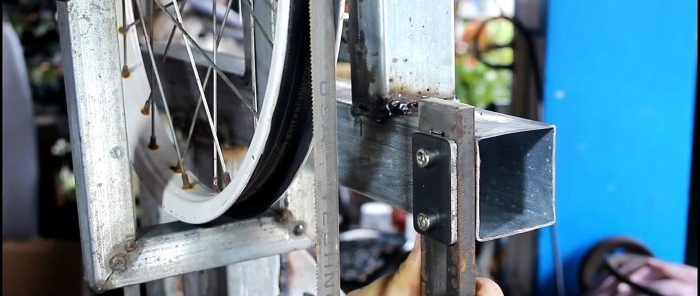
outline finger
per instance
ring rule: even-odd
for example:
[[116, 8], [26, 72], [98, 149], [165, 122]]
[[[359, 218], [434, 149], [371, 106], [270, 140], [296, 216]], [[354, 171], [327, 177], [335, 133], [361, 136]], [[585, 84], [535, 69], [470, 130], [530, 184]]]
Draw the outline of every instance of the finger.
[[398, 271], [392, 275], [383, 277], [374, 281], [369, 285], [363, 288], [351, 292], [347, 296], [368, 296], [391, 295], [397, 295], [416, 296], [420, 295], [420, 281], [421, 259], [421, 242], [420, 237], [417, 237], [413, 249], [404, 262], [400, 266]]
[[500, 287], [493, 281], [487, 278], [477, 277], [476, 280], [476, 296], [502, 296], [504, 295]]
[[402, 263], [397, 272], [391, 279], [390, 287], [401, 287], [407, 294], [403, 295], [420, 295], [421, 279], [420, 275], [421, 271], [421, 237], [417, 235], [412, 251], [403, 263]]

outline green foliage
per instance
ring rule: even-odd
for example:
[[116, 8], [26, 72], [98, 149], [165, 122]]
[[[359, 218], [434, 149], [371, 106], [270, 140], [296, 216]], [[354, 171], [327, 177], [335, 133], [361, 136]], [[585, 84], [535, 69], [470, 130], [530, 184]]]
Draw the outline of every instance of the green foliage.
[[512, 72], [508, 70], [495, 70], [490, 68], [479, 62], [475, 62], [472, 64], [466, 63], [457, 65], [456, 71], [457, 83], [456, 92], [458, 98], [461, 102], [483, 108], [495, 102], [509, 101], [511, 97], [511, 92]]
[[[511, 95], [512, 71], [503, 69], [494, 69], [480, 62], [474, 56], [472, 51], [456, 55], [456, 95], [461, 102], [483, 108], [495, 102], [506, 103], [510, 101]], [[514, 29], [512, 23], [502, 20], [497, 20], [489, 22], [478, 41], [478, 45], [472, 40], [480, 23], [473, 21], [464, 22], [466, 29], [465, 38], [469, 48], [478, 47], [484, 49], [490, 44], [507, 44], [513, 40]], [[493, 65], [510, 65], [513, 60], [513, 48], [501, 48], [482, 53], [482, 59]]]

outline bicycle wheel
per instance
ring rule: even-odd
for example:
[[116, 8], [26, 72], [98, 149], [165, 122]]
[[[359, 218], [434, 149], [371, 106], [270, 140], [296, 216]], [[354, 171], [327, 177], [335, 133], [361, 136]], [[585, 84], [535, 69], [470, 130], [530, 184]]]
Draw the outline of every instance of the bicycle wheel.
[[[243, 30], [229, 34], [234, 41], [244, 39], [243, 56], [223, 52], [220, 47], [227, 28], [222, 23], [231, 22], [229, 16], [233, 6], [230, 0], [226, 6], [207, 0], [188, 0], [192, 5], [188, 11], [184, 0], [162, 3], [155, 0], [150, 8], [140, 2], [117, 0], [120, 53], [127, 133], [132, 165], [145, 190], [159, 201], [163, 210], [181, 221], [197, 224], [209, 222], [225, 213], [239, 217], [256, 216], [270, 207], [285, 191], [308, 153], [311, 137], [310, 55], [309, 50], [308, 2], [295, 0], [243, 1], [238, 10], [244, 16], [237, 23]], [[210, 7], [210, 35], [200, 33], [208, 26], [199, 24], [200, 34], [194, 34], [198, 21], [187, 21], [186, 17], [195, 15], [204, 7]], [[166, 28], [167, 34], [161, 34], [153, 27]], [[243, 155], [238, 160], [235, 154]]]

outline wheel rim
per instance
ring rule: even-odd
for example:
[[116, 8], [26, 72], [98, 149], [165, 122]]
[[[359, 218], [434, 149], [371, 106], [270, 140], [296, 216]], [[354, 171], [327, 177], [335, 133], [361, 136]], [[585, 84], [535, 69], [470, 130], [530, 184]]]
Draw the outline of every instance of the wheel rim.
[[[231, 182], [219, 192], [202, 185], [185, 165], [183, 159], [187, 151], [181, 152], [176, 144], [179, 140], [173, 126], [166, 99], [162, 96], [165, 114], [152, 107], [148, 117], [141, 113], [151, 91], [163, 94], [161, 79], [156, 74], [157, 85], [148, 85], [145, 67], [138, 68], [123, 79], [124, 97], [130, 153], [134, 170], [148, 193], [159, 201], [163, 210], [179, 220], [189, 223], [206, 223], [227, 212], [240, 216], [257, 214], [267, 208], [284, 191], [307, 152], [311, 134], [307, 129], [285, 130], [288, 126], [278, 126], [280, 121], [289, 125], [288, 121], [278, 119], [289, 116], [288, 98], [300, 95], [299, 87], [308, 83], [296, 76], [307, 74], [285, 71], [289, 64], [300, 60], [299, 54], [309, 54], [301, 51], [289, 59], [287, 54], [289, 37], [298, 34], [288, 28], [295, 20], [290, 19], [292, 6], [289, 0], [278, 0], [276, 8], [274, 43], [264, 97], [254, 133], [239, 169], [231, 177]], [[121, 37], [120, 56], [126, 51], [138, 65], [139, 52], [138, 35], [128, 33]], [[296, 134], [296, 141], [281, 146], [277, 144], [279, 135]], [[124, 5], [127, 16], [119, 23], [131, 24], [134, 20], [130, 3], [126, 1]], [[205, 97], [203, 104], [211, 126], [212, 122], [202, 84], [198, 83], [201, 97]], [[152, 68], [158, 69], [152, 53], [154, 48], [150, 45], [148, 58], [141, 62], [153, 64]], [[271, 176], [264, 171], [273, 171], [279, 163], [285, 172]], [[197, 70], [191, 48], [187, 48], [193, 71]], [[157, 149], [149, 149], [152, 135], [159, 140]], [[293, 82], [291, 89], [280, 89], [290, 78]], [[170, 130], [161, 124], [154, 124], [162, 120], [170, 122]], [[283, 104], [278, 104], [281, 90], [285, 92]], [[271, 181], [278, 185], [276, 190], [269, 190]], [[212, 130], [216, 130], [216, 116], [215, 109]], [[220, 147], [218, 153], [223, 166], [224, 159]], [[296, 123], [308, 124], [307, 120], [297, 120]], [[239, 200], [241, 205], [228, 210]], [[180, 13], [176, 8], [176, 16], [182, 21]], [[297, 102], [293, 107], [305, 106]], [[293, 69], [304, 69], [308, 67], [302, 66]], [[149, 32], [143, 24], [143, 32]], [[220, 143], [214, 135], [214, 143]], [[174, 7], [178, 6], [177, 1], [173, 1]], [[156, 100], [156, 95], [151, 99]]]

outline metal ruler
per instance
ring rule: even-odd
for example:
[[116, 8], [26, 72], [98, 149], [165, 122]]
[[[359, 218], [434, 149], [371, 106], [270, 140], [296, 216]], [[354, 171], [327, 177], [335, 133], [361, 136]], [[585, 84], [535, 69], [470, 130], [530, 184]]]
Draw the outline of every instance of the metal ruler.
[[338, 217], [339, 213], [338, 202], [337, 160], [337, 117], [335, 89], [335, 34], [335, 17], [333, 1], [321, 0], [311, 0], [310, 7], [311, 48], [313, 115], [313, 147], [315, 182], [315, 212], [317, 264], [317, 296], [340, 295], [339, 266]]

